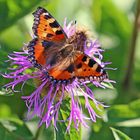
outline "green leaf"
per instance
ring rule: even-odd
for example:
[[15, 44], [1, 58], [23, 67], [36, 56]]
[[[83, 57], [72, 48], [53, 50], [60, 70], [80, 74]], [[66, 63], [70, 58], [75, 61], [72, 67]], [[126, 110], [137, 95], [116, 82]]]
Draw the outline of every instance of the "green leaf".
[[20, 140], [18, 139], [23, 140], [30, 140], [34, 137], [33, 136], [28, 128], [21, 120], [16, 119], [12, 121], [8, 120], [0, 120], [0, 140]]
[[136, 119], [127, 120], [116, 123], [117, 126], [126, 127], [140, 127], [140, 118]]
[[14, 24], [17, 20], [21, 18], [31, 11], [33, 10], [31, 9], [42, 1], [35, 0], [25, 1], [13, 0], [15, 1], [11, 0], [9, 1], [1, 0], [0, 3], [0, 19], [2, 19], [0, 27], [0, 31], [2, 31], [8, 27]]
[[109, 89], [114, 89], [113, 85], [112, 84], [108, 82], [109, 83], [102, 82], [101, 84], [105, 87]]
[[129, 104], [130, 108], [134, 110], [140, 115], [140, 99], [136, 100], [132, 102]]
[[[98, 116], [103, 116], [105, 113], [104, 107], [102, 105], [98, 104], [98, 105], [93, 102], [93, 100], [89, 99], [89, 103], [95, 112]], [[85, 115], [86, 114], [89, 118], [90, 117], [89, 114], [89, 113], [87, 109], [86, 107], [85, 109], [85, 98], [82, 96], [79, 97], [82, 107], [83, 107], [83, 111]]]
[[126, 121], [126, 120], [139, 118], [140, 114], [140, 100], [136, 100], [128, 104], [125, 104], [115, 105], [109, 108], [108, 113], [109, 122], [119, 122]]
[[140, 118], [139, 120], [140, 112], [140, 107], [139, 109], [140, 104], [140, 100], [138, 100], [140, 99], [136, 100], [130, 103], [125, 105], [126, 104], [120, 105], [115, 105], [111, 107], [110, 108], [108, 112], [108, 117], [109, 123], [112, 123], [116, 125], [114, 126], [129, 127], [140, 127]]
[[[80, 129], [81, 125], [79, 128], [79, 131], [74, 128], [74, 124], [72, 122], [69, 134], [67, 131], [66, 133], [66, 131], [68, 123], [69, 122], [58, 122], [57, 125], [58, 130], [56, 130], [56, 140], [81, 140], [81, 127]], [[59, 120], [65, 120], [69, 117], [70, 111], [70, 99], [65, 99], [67, 100], [64, 100], [61, 106], [59, 114]]]
[[111, 127], [110, 128], [112, 131], [113, 135], [115, 139], [116, 140], [132, 140], [132, 139], [122, 132], [121, 131]]

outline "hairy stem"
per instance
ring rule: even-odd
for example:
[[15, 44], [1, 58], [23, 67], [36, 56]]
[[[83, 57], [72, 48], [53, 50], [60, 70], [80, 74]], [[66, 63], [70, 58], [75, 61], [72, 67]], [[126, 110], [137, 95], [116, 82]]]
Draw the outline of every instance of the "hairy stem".
[[128, 89], [130, 86], [132, 78], [133, 73], [134, 61], [135, 54], [136, 44], [138, 33], [138, 28], [139, 24], [138, 22], [140, 21], [138, 21], [140, 17], [140, 0], [137, 0], [137, 5], [135, 17], [134, 25], [133, 29], [131, 42], [130, 46], [130, 50], [128, 58], [128, 63], [127, 67], [126, 74], [123, 81], [123, 87], [124, 89]]

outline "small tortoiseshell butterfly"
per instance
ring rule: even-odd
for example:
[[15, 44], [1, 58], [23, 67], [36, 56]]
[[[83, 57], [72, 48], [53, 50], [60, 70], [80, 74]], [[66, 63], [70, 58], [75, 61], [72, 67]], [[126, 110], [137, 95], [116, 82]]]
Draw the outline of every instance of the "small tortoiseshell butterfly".
[[93, 81], [98, 81], [100, 82], [107, 78], [107, 74], [105, 70], [94, 60], [84, 53], [84, 44], [87, 39], [87, 37], [84, 31], [75, 31], [75, 34], [68, 38], [66, 34], [63, 29], [48, 11], [43, 8], [39, 7], [38, 8], [33, 14], [34, 16], [34, 23], [32, 28], [34, 33], [35, 37], [27, 46], [29, 55], [28, 57], [31, 63], [36, 67], [40, 69], [46, 69], [46, 74], [50, 77], [52, 81], [59, 82], [65, 82], [72, 81], [76, 78], [82, 81], [88, 81], [86, 80]]

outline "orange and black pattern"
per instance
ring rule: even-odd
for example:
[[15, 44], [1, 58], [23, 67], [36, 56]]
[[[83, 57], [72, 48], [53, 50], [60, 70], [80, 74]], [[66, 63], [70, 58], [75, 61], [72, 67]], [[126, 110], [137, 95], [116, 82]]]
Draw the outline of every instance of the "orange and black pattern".
[[79, 54], [77, 53], [74, 61], [72, 61], [69, 59], [67, 60], [68, 66], [65, 68], [62, 61], [62, 66], [59, 65], [59, 66], [54, 67], [48, 71], [48, 73], [53, 79], [57, 81], [62, 80], [66, 81], [70, 80], [71, 81], [76, 78], [77, 78], [84, 81], [84, 79], [91, 81], [95, 80], [100, 82], [107, 78], [108, 76], [105, 70], [94, 60], [88, 56], [84, 54], [80, 53]]
[[62, 28], [49, 12], [43, 8], [39, 7], [38, 8], [33, 14], [34, 16], [34, 21], [33, 28], [32, 28], [35, 35], [39, 38], [44, 40], [57, 42], [64, 41], [67, 37], [65, 33]]
[[[78, 43], [81, 36], [81, 34], [84, 38], [84, 43], [86, 40], [86, 36], [82, 33], [84, 32], [77, 33], [71, 38], [67, 38], [67, 36], [60, 25], [58, 23], [52, 16], [48, 11], [43, 8], [39, 7], [33, 14], [34, 15], [34, 19], [33, 30], [35, 37], [32, 41], [30, 41], [27, 47], [28, 47], [28, 54], [29, 54], [28, 58], [33, 65], [33, 66], [37, 68], [42, 69], [43, 67], [50, 66], [50, 68], [46, 70], [45, 74], [51, 79], [51, 81], [67, 83], [73, 81], [76, 77], [78, 80], [85, 81], [98, 81], [100, 82], [107, 78], [108, 78], [108, 76], [105, 70], [94, 60], [85, 54], [84, 55], [84, 50], [79, 47], [79, 43]], [[81, 43], [80, 43], [81, 46], [83, 44]]]

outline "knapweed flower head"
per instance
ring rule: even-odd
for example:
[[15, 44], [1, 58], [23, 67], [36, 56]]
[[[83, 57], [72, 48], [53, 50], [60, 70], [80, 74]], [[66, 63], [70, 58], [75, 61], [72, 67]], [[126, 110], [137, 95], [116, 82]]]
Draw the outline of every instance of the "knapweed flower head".
[[[13, 81], [5, 85], [6, 88], [12, 88], [13, 91], [16, 92], [16, 86], [22, 83], [22, 88], [24, 88], [24, 84], [29, 80], [31, 80], [35, 83], [36, 87], [34, 92], [27, 96], [22, 96], [22, 99], [25, 100], [28, 109], [28, 113], [27, 117], [30, 119], [35, 116], [38, 116], [40, 119], [39, 125], [46, 124], [46, 127], [50, 126], [52, 120], [56, 129], [57, 127], [57, 121], [67, 122], [67, 130], [69, 130], [72, 122], [77, 130], [80, 124], [87, 126], [87, 120], [91, 120], [94, 122], [96, 121], [96, 117], [99, 117], [94, 110], [91, 104], [92, 101], [98, 110], [100, 105], [105, 106], [96, 100], [93, 92], [90, 88], [89, 83], [97, 87], [106, 88], [102, 83], [107, 82], [112, 82], [108, 77], [105, 67], [107, 63], [102, 62], [102, 54], [103, 50], [102, 50], [98, 41], [88, 37], [88, 36], [85, 30], [81, 30], [75, 26], [75, 22], [69, 22], [68, 26], [65, 19], [64, 24], [63, 30], [57, 22], [46, 10], [42, 8], [38, 8], [34, 15], [35, 19], [33, 27], [34, 34], [33, 39], [30, 43], [23, 47], [23, 52], [14, 52], [8, 56], [11, 62], [11, 66], [17, 66], [12, 68], [11, 69], [11, 73], [2, 75], [6, 78], [11, 79]], [[70, 111], [68, 117], [64, 120], [59, 120], [59, 113], [63, 100], [70, 97]], [[86, 101], [83, 107], [80, 101], [79, 96], [83, 96]], [[89, 115], [85, 115], [82, 111], [87, 109]], [[32, 72], [26, 72], [30, 70]]]

